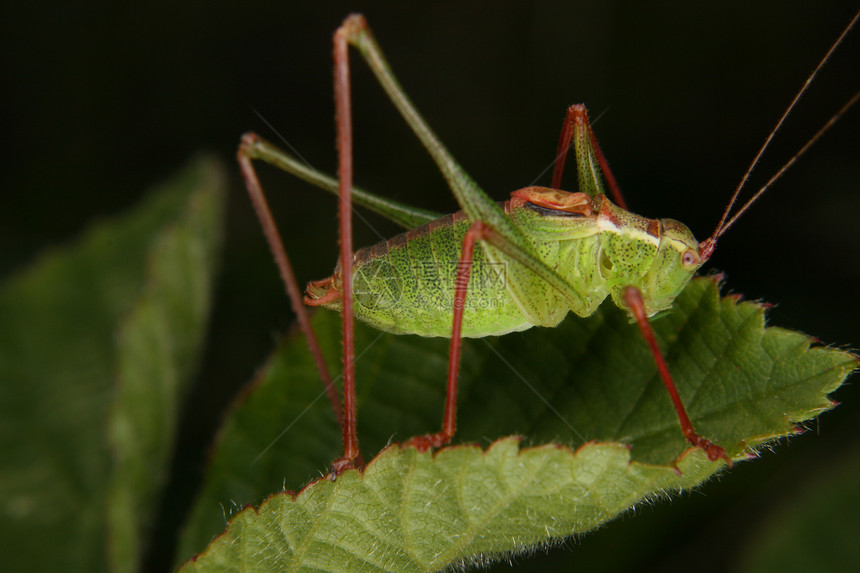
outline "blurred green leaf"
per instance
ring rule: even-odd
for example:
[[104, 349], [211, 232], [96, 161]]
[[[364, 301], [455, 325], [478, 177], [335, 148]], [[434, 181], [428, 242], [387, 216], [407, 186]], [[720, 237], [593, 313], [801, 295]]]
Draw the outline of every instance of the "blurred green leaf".
[[[340, 451], [339, 433], [303, 340], [293, 336], [276, 351], [244, 399], [228, 418], [203, 491], [185, 532], [180, 558], [189, 558], [225, 527], [225, 503], [238, 508], [271, 497], [258, 509], [241, 511], [207, 551], [187, 566], [191, 570], [270, 571], [306, 567], [316, 570], [436, 570], [460, 562], [480, 562], [503, 553], [527, 551], [599, 525], [645, 499], [694, 486], [721, 468], [697, 450], [689, 453], [670, 402], [638, 330], [618, 308], [606, 305], [588, 320], [571, 317], [556, 329], [536, 329], [495, 339], [467, 341], [464, 352], [457, 443], [487, 443], [502, 435], [525, 435], [529, 445], [555, 441], [566, 445], [518, 449], [511, 440], [495, 441], [486, 454], [477, 448], [451, 447], [431, 456], [391, 446], [362, 473], [351, 471], [332, 483], [318, 479], [295, 497], [279, 490], [302, 487], [310, 478], [319, 477]], [[678, 299], [673, 312], [653, 324], [690, 415], [701, 433], [723, 445], [735, 459], [743, 459], [763, 443], [796, 432], [795, 425], [833, 406], [827, 397], [857, 365], [857, 357], [834, 349], [810, 348], [809, 337], [779, 328], [764, 328], [764, 306], [720, 297], [714, 279], [694, 280]], [[384, 335], [363, 326], [357, 330], [359, 433], [365, 454], [376, 452], [390, 441], [437, 430], [441, 417], [448, 341]], [[332, 368], [338, 364], [339, 319], [334, 313], [318, 313], [314, 320]]]
[[860, 571], [860, 457], [860, 450], [855, 446], [827, 466], [818, 468], [813, 478], [806, 476], [791, 476], [798, 481], [795, 493], [761, 519], [739, 564], [738, 571], [754, 573], [797, 571]]
[[4, 453], [0, 468], [0, 500], [5, 518], [0, 522], [0, 535], [13, 550], [3, 558], [8, 570], [131, 571], [137, 569], [144, 536], [152, 518], [173, 445], [179, 402], [192, 377], [204, 336], [211, 296], [211, 281], [221, 240], [221, 215], [224, 190], [223, 172], [216, 162], [201, 158], [156, 190], [132, 212], [98, 223], [71, 245], [52, 249], [0, 288], [0, 448]]

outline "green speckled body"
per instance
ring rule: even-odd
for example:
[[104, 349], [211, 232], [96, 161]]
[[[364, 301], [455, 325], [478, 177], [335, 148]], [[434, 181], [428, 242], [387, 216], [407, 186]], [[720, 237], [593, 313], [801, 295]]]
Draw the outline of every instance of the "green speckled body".
[[[476, 337], [504, 334], [536, 326], [556, 326], [570, 311], [582, 317], [591, 315], [608, 295], [624, 309], [622, 290], [632, 284], [642, 292], [649, 315], [668, 308], [696, 269], [675, 270], [679, 254], [698, 245], [688, 230], [677, 221], [648, 219], [623, 210], [601, 195], [591, 199], [586, 214], [565, 212], [511, 199], [502, 205], [507, 216], [529, 239], [534, 255], [565, 280], [576, 297], [566, 296], [523, 266], [484, 243], [476, 244], [463, 321], [463, 336]], [[452, 329], [455, 278], [463, 239], [471, 223], [462, 211], [444, 217], [354, 253], [354, 315], [378, 329], [394, 333], [449, 337]], [[340, 271], [337, 267], [326, 289], [340, 289]], [[312, 299], [323, 295], [318, 287], [309, 286], [308, 294]], [[339, 299], [324, 305], [340, 311]]]
[[[357, 317], [382, 330], [398, 333], [410, 333], [428, 336], [450, 336], [454, 298], [454, 287], [462, 241], [470, 225], [468, 220], [460, 212], [437, 220], [356, 253], [355, 266], [355, 313]], [[466, 336], [476, 337], [522, 330], [531, 326], [507, 288], [507, 264], [490, 261], [482, 248], [475, 248], [471, 278], [465, 305], [463, 331]]]

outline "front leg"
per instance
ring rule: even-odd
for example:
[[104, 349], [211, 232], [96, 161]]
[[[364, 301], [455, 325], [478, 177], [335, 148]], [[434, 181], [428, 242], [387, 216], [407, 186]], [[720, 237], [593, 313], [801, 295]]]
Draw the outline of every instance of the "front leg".
[[673, 381], [670, 372], [657, 343], [646, 314], [642, 297], [640, 291], [635, 287], [629, 286], [624, 289], [624, 299], [630, 311], [633, 315], [651, 351], [661, 377], [675, 408], [684, 436], [693, 446], [702, 448], [707, 453], [710, 460], [722, 459], [731, 467], [732, 462], [723, 448], [700, 436], [695, 430]]

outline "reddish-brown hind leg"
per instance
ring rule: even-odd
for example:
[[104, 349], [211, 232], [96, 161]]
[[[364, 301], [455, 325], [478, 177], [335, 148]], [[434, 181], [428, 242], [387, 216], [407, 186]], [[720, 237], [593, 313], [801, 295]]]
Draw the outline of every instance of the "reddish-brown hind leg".
[[252, 163], [253, 159], [257, 158], [255, 147], [259, 141], [259, 137], [252, 133], [247, 133], [242, 137], [237, 157], [251, 200], [278, 268], [289, 298], [318, 370], [338, 423], [343, 423], [340, 399], [323, 357], [317, 337], [311, 325], [307, 310], [302, 303], [302, 295], [297, 283], [294, 273], [275, 222]]
[[254, 147], [259, 138], [251, 133], [244, 136], [238, 154], [238, 159], [250, 196], [287, 289], [291, 302], [315, 359], [343, 432], [344, 454], [332, 463], [331, 478], [361, 463], [356, 430], [354, 349], [354, 318], [353, 314], [351, 197], [352, 181], [352, 145], [348, 48], [349, 38], [358, 34], [360, 26], [354, 18], [348, 18], [334, 34], [334, 73], [337, 140], [339, 159], [339, 221], [342, 271], [343, 361], [344, 398], [342, 410], [333, 382], [322, 357], [318, 342], [310, 323], [296, 280], [268, 205], [251, 162], [255, 158]]
[[566, 158], [570, 148], [573, 137], [588, 139], [592, 147], [612, 196], [617, 205], [624, 209], [628, 209], [626, 203], [621, 193], [616, 180], [609, 167], [608, 163], [599, 146], [589, 120], [587, 110], [583, 104], [574, 104], [569, 107], [563, 124], [558, 146], [552, 181], [552, 188], [560, 189]]
[[723, 448], [700, 436], [696, 432], [691, 422], [672, 379], [668, 368], [657, 343], [646, 314], [641, 294], [638, 289], [629, 285], [624, 292], [624, 298], [650, 348], [661, 377], [674, 405], [684, 435], [691, 444], [706, 451], [710, 460], [723, 459], [730, 467], [732, 463]]
[[342, 319], [344, 416], [342, 425], [344, 448], [343, 456], [333, 462], [331, 472], [332, 479], [344, 471], [360, 463], [360, 453], [357, 436], [356, 425], [354, 347], [353, 282], [352, 263], [353, 258], [352, 235], [352, 199], [351, 195], [353, 174], [352, 155], [352, 131], [350, 97], [350, 74], [348, 54], [349, 40], [360, 32], [360, 27], [354, 18], [348, 18], [334, 34], [334, 82], [338, 159], [340, 255], [342, 274]]
[[475, 242], [484, 238], [489, 230], [486, 224], [479, 221], [471, 226], [463, 239], [462, 248], [455, 281], [455, 292], [453, 308], [453, 319], [452, 334], [450, 343], [448, 375], [445, 406], [442, 429], [439, 433], [415, 437], [404, 443], [408, 447], [414, 447], [421, 451], [425, 451], [430, 448], [438, 448], [450, 442], [456, 430], [456, 410], [458, 381], [462, 335], [462, 324], [468, 288], [472, 267], [473, 253]]

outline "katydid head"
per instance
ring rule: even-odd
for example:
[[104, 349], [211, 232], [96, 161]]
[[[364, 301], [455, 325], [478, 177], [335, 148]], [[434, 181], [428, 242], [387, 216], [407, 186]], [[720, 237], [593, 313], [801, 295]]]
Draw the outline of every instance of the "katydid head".
[[643, 278], [642, 293], [648, 312], [652, 314], [671, 307], [672, 303], [684, 288], [695, 273], [707, 259], [700, 256], [700, 244], [686, 225], [672, 219], [660, 219], [661, 228], [660, 239], [657, 251], [647, 272]]
[[[811, 76], [768, 137], [735, 190], [713, 234], [699, 243], [686, 226], [672, 219], [661, 219], [661, 236], [657, 252], [642, 284], [642, 293], [647, 310], [651, 314], [668, 308], [693, 275], [712, 255], [715, 250], [717, 241], [764, 193], [804, 153], [860, 98], [860, 91], [854, 94], [843, 107], [810, 138], [791, 159], [784, 164], [750, 199], [729, 218], [734, 205], [747, 180], [776, 132], [812, 78]], [[826, 61], [827, 55], [815, 70], [814, 75]]]

